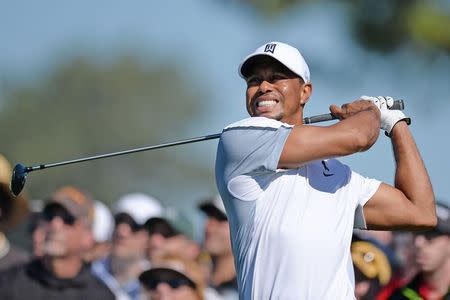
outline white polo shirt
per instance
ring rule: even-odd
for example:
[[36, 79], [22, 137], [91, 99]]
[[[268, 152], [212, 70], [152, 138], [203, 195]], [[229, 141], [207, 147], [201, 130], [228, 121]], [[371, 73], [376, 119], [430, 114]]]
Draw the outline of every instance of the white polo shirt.
[[230, 225], [232, 245], [237, 273], [240, 299], [354, 299], [354, 276], [350, 251], [351, 238], [355, 220], [359, 220], [358, 227], [365, 227], [361, 208], [378, 189], [380, 182], [376, 180], [365, 178], [354, 172], [347, 166], [334, 159], [312, 162], [298, 169], [277, 169], [279, 158], [292, 126], [278, 121], [262, 117], [253, 117], [231, 124], [223, 130], [218, 147], [216, 161], [216, 182], [225, 206]]

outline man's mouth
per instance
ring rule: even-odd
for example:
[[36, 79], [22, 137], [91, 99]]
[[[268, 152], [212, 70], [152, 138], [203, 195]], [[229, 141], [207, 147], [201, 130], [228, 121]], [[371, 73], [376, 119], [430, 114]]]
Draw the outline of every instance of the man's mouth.
[[257, 108], [264, 107], [269, 107], [273, 106], [278, 102], [274, 100], [260, 100], [262, 101], [258, 101], [256, 102], [256, 106]]

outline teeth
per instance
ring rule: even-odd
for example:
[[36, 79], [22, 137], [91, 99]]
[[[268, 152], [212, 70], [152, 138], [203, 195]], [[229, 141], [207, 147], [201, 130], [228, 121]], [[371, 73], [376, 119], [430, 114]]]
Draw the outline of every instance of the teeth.
[[263, 107], [272, 106], [276, 104], [276, 101], [272, 100], [263, 100], [265, 101], [260, 101], [257, 103], [257, 107]]

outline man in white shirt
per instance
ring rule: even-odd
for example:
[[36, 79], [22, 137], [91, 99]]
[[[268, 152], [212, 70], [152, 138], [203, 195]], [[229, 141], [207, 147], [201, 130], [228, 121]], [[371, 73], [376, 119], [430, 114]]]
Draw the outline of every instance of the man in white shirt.
[[[303, 57], [296, 48], [280, 42], [272, 42], [261, 46], [245, 58], [239, 67], [239, 75], [247, 81], [246, 105], [250, 118], [231, 124], [224, 129], [219, 142], [216, 161], [216, 182], [225, 206], [230, 225], [233, 250], [241, 299], [354, 299], [354, 283], [350, 247], [353, 227], [373, 229], [422, 229], [435, 226], [436, 220], [433, 192], [428, 175], [407, 125], [409, 121], [401, 111], [388, 109], [392, 104], [392, 97], [366, 97], [339, 107], [332, 105], [329, 110], [341, 121], [329, 126], [303, 126], [303, 110], [312, 92], [309, 69]], [[391, 138], [396, 162], [395, 187], [361, 176], [334, 158], [368, 150], [376, 141], [381, 127]]]

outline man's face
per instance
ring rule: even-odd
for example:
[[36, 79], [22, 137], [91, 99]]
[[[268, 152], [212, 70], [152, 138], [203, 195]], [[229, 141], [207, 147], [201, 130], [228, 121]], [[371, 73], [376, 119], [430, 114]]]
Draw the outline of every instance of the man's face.
[[148, 256], [151, 261], [156, 258], [161, 257], [165, 255], [172, 255], [194, 260], [200, 254], [200, 249], [198, 245], [193, 241], [187, 238], [181, 234], [171, 237], [167, 238], [160, 234], [154, 233], [149, 237], [149, 241]]
[[43, 222], [40, 229], [43, 237], [42, 248], [42, 254], [46, 256], [57, 257], [65, 257], [75, 255], [80, 255], [85, 251], [91, 247], [93, 242], [90, 228], [86, 221], [82, 219], [76, 219], [63, 207], [59, 205], [49, 205], [44, 209], [43, 216]]
[[190, 287], [186, 286], [181, 286], [176, 288], [172, 288], [168, 283], [161, 282], [155, 289], [150, 290], [146, 290], [147, 299], [156, 300], [198, 300], [200, 299], [194, 289]]
[[421, 271], [428, 272], [433, 272], [437, 270], [441, 267], [445, 265], [446, 261], [450, 260], [450, 237], [447, 235], [441, 235], [433, 234], [433, 232], [427, 232], [425, 233], [417, 234], [415, 238], [416, 257], [416, 262], [419, 267]]
[[301, 122], [303, 105], [307, 102], [311, 93], [311, 84], [304, 84], [302, 80], [295, 74], [273, 58], [269, 57], [261, 57], [255, 59], [248, 68], [246, 99], [247, 110], [251, 117], [262, 116], [277, 120], [291, 124], [300, 124]]
[[231, 245], [229, 224], [228, 221], [219, 220], [214, 217], [208, 216], [205, 229], [205, 235], [204, 244], [205, 248], [211, 256], [215, 256], [228, 255], [231, 251]]
[[146, 230], [135, 222], [132, 217], [126, 214], [118, 214], [115, 218], [116, 223], [113, 234], [112, 245], [111, 251], [114, 256], [125, 259], [137, 259], [141, 258], [145, 256], [148, 245], [148, 234]]

